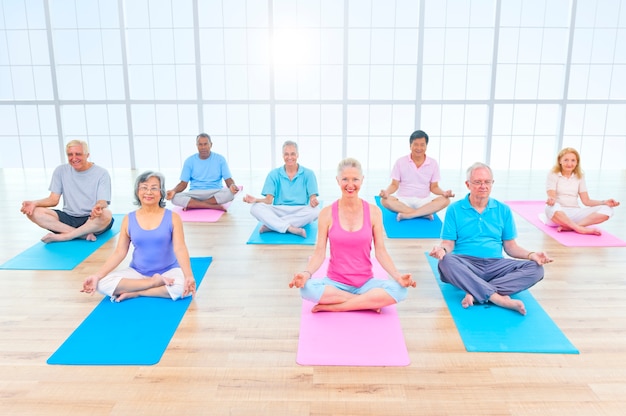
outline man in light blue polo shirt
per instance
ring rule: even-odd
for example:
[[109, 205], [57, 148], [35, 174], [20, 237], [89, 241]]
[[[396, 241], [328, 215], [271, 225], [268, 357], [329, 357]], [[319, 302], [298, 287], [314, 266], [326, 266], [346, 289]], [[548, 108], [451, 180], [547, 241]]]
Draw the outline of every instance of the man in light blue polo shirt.
[[[226, 210], [224, 204], [233, 200], [235, 195], [239, 190], [233, 179], [225, 158], [221, 155], [211, 151], [212, 143], [210, 136], [204, 132], [196, 137], [196, 145], [199, 152], [187, 158], [184, 163], [179, 183], [172, 189], [167, 191], [166, 198], [184, 209], [209, 209]], [[189, 183], [191, 189], [187, 192], [183, 192]], [[221, 184], [225, 181], [226, 187]]]
[[[553, 261], [546, 253], [529, 251], [519, 246], [515, 240], [517, 234], [511, 209], [506, 205], [490, 197], [493, 182], [493, 173], [488, 165], [477, 162], [468, 169], [466, 184], [470, 192], [465, 198], [450, 205], [447, 210], [442, 231], [442, 242], [431, 251], [430, 255], [439, 260], [439, 271], [441, 280], [463, 290], [466, 294], [461, 305], [466, 308], [472, 306], [476, 302], [483, 303], [489, 301], [499, 306], [514, 310], [525, 316], [526, 310], [523, 301], [509, 297], [532, 286], [544, 277], [543, 265]], [[504, 258], [502, 253], [503, 249], [512, 258]]]
[[295, 234], [306, 238], [306, 232], [302, 227], [314, 221], [318, 217], [320, 210], [318, 198], [318, 188], [315, 175], [312, 170], [302, 167], [297, 161], [299, 156], [297, 143], [287, 140], [282, 146], [284, 166], [271, 170], [267, 177], [262, 192], [263, 198], [257, 198], [247, 194], [243, 200], [252, 204], [251, 213], [255, 218], [263, 224], [259, 230], [260, 233], [271, 231]]

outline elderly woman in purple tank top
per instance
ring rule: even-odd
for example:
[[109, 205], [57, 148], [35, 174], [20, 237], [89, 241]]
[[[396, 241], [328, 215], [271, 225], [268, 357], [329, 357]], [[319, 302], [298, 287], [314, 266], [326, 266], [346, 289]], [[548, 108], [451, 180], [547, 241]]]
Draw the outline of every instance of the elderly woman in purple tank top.
[[[349, 158], [341, 161], [338, 167], [337, 181], [342, 193], [341, 198], [321, 211], [318, 220], [318, 234], [315, 250], [308, 263], [306, 270], [296, 273], [288, 286], [301, 289], [301, 297], [316, 303], [313, 312], [330, 311], [372, 310], [377, 311], [386, 306], [402, 301], [406, 298], [407, 288], [417, 286], [409, 274], [401, 274], [396, 268], [384, 245], [384, 237], [381, 211], [377, 206], [360, 199], [358, 194], [363, 180], [361, 165], [357, 160]], [[372, 242], [374, 245], [375, 257], [392, 279], [373, 279], [371, 253]], [[327, 242], [330, 242], [330, 256], [327, 275], [324, 279], [310, 279], [311, 275], [322, 265], [325, 259]]]
[[[140, 208], [124, 217], [117, 246], [114, 252], [99, 270], [84, 281], [82, 292], [93, 294], [96, 290], [111, 297], [112, 302], [142, 296], [169, 298], [175, 300], [195, 293], [195, 280], [192, 274], [189, 255], [184, 239], [182, 222], [179, 215], [165, 208], [165, 186], [163, 174], [149, 171], [140, 174], [135, 183], [135, 202]], [[130, 267], [114, 270], [126, 258], [131, 242], [134, 247]]]

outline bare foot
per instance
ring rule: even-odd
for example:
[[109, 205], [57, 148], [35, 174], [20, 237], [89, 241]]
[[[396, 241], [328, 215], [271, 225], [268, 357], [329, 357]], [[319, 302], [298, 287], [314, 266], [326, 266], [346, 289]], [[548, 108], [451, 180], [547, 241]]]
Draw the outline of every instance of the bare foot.
[[[323, 312], [331, 312], [344, 311], [344, 309], [339, 305], [342, 305], [342, 303], [338, 303], [340, 304], [318, 304], [314, 306], [311, 310], [312, 313]], [[382, 308], [377, 308], [375, 309], [367, 309], [365, 310], [370, 310], [376, 313], [381, 313]]]
[[467, 308], [474, 305], [474, 297], [470, 294], [466, 294], [464, 298], [461, 303], [463, 308]]
[[171, 286], [174, 284], [175, 280], [174, 278], [169, 278], [157, 273], [153, 275], [152, 280], [153, 278], [154, 287], [158, 287], [163, 285], [167, 286]]
[[526, 311], [524, 303], [520, 300], [510, 298], [510, 296], [506, 295], [502, 295], [495, 293], [490, 296], [489, 300], [493, 303], [499, 306], [516, 311], [523, 315], [526, 315]]
[[396, 217], [397, 222], [398, 221], [401, 221], [405, 219], [404, 215], [402, 213], [398, 213]]
[[89, 233], [83, 238], [88, 241], [92, 241], [92, 242], [97, 240], [97, 238], [94, 233]]
[[56, 242], [66, 241], [69, 239], [63, 235], [65, 234], [59, 233], [60, 234], [54, 233], [48, 233], [41, 238], [41, 241], [45, 243]]
[[292, 234], [297, 235], [301, 237], [306, 238], [306, 231], [302, 228], [291, 226], [289, 226], [287, 230], [287, 232]]
[[124, 300], [135, 298], [139, 296], [140, 295], [136, 292], [126, 292], [128, 293], [123, 293], [116, 296], [114, 300], [117, 303], [121, 302]]
[[264, 233], [272, 231], [272, 230], [267, 227], [268, 226], [262, 225], [259, 230], [259, 233]]
[[421, 217], [424, 218], [430, 221], [433, 221], [434, 220], [434, 216], [431, 214]]
[[574, 229], [564, 226], [558, 226], [557, 228], [557, 232], [573, 231], [580, 234], [587, 235], [595, 235], [599, 236], [603, 233], [599, 229], [592, 227], [588, 227], [580, 226]]

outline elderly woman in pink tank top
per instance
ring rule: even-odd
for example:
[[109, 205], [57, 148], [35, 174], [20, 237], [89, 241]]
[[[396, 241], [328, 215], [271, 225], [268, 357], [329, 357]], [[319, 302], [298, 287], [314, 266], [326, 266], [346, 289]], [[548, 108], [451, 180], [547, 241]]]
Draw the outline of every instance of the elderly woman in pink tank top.
[[[402, 274], [396, 268], [384, 245], [384, 238], [381, 209], [359, 198], [363, 175], [360, 163], [354, 159], [348, 158], [339, 162], [337, 180], [342, 192], [341, 198], [329, 206], [322, 209], [318, 218], [318, 234], [315, 249], [305, 270], [295, 274], [289, 286], [300, 288], [302, 297], [316, 303], [313, 312], [324, 311], [379, 310], [384, 307], [406, 299], [407, 287], [417, 286], [409, 274]], [[393, 279], [374, 279], [372, 270], [371, 251], [373, 242], [375, 258]], [[330, 241], [330, 254], [327, 276], [321, 279], [311, 279], [311, 275], [323, 264], [326, 254], [326, 246]]]

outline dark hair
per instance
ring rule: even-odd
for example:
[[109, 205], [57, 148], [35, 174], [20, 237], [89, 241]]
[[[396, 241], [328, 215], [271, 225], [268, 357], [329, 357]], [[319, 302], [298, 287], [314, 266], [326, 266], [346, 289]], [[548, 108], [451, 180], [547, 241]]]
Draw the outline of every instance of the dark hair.
[[426, 132], [425, 132], [421, 130], [417, 130], [413, 132], [410, 137], [410, 144], [412, 144], [414, 140], [421, 138], [425, 138], [426, 143], [427, 145], [429, 141], [429, 137]]
[[141, 203], [138, 196], [138, 192], [140, 184], [145, 183], [149, 178], [154, 177], [158, 179], [160, 183], [160, 194], [159, 207], [165, 207], [166, 205], [165, 198], [166, 194], [165, 183], [165, 179], [163, 174], [158, 172], [152, 171], [145, 171], [139, 175], [136, 179], [135, 184], [134, 194], [135, 200], [134, 205], [141, 205]]

